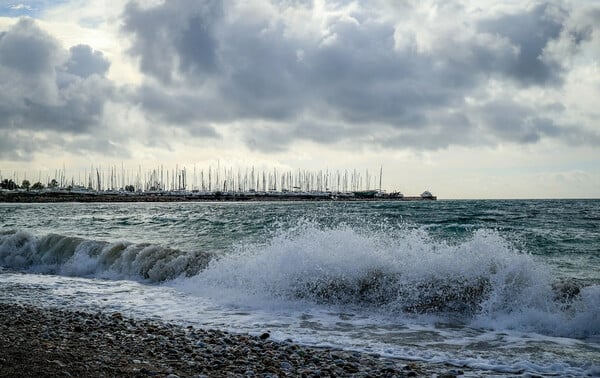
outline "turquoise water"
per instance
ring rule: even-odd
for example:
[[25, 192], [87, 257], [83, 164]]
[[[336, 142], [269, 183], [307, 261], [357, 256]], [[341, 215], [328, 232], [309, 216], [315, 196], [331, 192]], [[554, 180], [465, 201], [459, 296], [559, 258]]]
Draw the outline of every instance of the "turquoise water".
[[269, 329], [276, 338], [290, 338], [303, 343], [372, 351], [391, 356], [471, 366], [497, 372], [572, 375], [599, 375], [600, 344], [600, 200], [487, 200], [483, 201], [366, 202], [48, 204], [0, 204], [0, 300], [106, 310], [120, 310], [133, 316], [154, 317], [185, 323], [252, 333]]

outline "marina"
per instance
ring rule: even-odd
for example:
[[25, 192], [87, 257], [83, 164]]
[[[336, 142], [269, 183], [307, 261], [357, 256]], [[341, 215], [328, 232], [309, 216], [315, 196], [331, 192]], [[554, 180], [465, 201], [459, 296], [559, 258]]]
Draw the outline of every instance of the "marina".
[[115, 192], [105, 191], [77, 191], [61, 190], [27, 191], [18, 190], [8, 191], [2, 190], [0, 194], [0, 202], [44, 203], [49, 202], [172, 202], [195, 201], [426, 201], [437, 200], [436, 196], [423, 195], [419, 196], [406, 196], [394, 193], [390, 194], [376, 192], [375, 194], [362, 192], [337, 193], [325, 192], [198, 192], [181, 191], [177, 192], [131, 192], [119, 191]]
[[136, 171], [113, 166], [106, 170], [92, 167], [81, 172], [69, 172], [64, 168], [44, 175], [40, 172], [33, 184], [26, 174], [21, 175], [14, 173], [8, 178], [0, 176], [0, 202], [166, 202], [189, 201], [396, 201], [411, 201], [434, 200], [438, 198], [426, 190], [422, 194], [406, 196], [399, 191], [388, 192], [382, 188], [383, 168], [380, 167], [378, 174], [371, 174], [368, 169], [363, 173], [356, 170], [321, 170], [317, 171], [299, 170], [294, 171], [260, 170], [253, 167], [244, 169], [222, 168], [218, 164], [216, 168], [198, 169], [189, 170], [185, 168], [166, 169], [162, 166], [144, 172], [140, 166]]

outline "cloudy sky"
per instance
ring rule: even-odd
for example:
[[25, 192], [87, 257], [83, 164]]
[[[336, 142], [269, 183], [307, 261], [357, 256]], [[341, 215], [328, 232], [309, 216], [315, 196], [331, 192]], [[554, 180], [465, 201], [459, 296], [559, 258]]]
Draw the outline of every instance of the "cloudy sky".
[[137, 167], [211, 165], [289, 169], [352, 169], [377, 171], [383, 166], [383, 188], [416, 195], [427, 188], [442, 198], [600, 197], [600, 0], [548, 1], [386, 0], [356, 1], [262, 0], [242, 1], [112, 1], [0, 0], [0, 174], [7, 177], [63, 168], [76, 172], [94, 165]]

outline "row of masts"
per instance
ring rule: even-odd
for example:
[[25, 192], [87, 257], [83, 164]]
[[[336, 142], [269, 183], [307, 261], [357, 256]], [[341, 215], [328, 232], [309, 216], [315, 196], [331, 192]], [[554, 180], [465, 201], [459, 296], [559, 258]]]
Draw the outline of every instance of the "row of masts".
[[92, 165], [89, 169], [79, 170], [74, 174], [65, 168], [55, 170], [53, 175], [49, 172], [40, 172], [32, 178], [25, 173], [21, 175], [14, 171], [11, 177], [3, 177], [0, 170], [0, 181], [8, 179], [19, 185], [26, 180], [32, 184], [36, 182], [41, 183], [45, 188], [96, 191], [163, 192], [307, 192], [331, 192], [344, 193], [373, 190], [382, 191], [382, 166], [377, 174], [371, 174], [367, 168], [364, 173], [355, 169], [333, 170], [328, 169], [315, 171], [299, 169], [295, 170], [261, 169], [253, 167], [242, 168], [224, 167], [220, 165], [198, 168], [194, 165], [191, 169], [178, 165], [170, 169], [162, 165], [149, 169], [144, 169], [140, 166], [135, 169], [126, 169], [122, 164], [119, 166], [113, 165], [106, 167]]

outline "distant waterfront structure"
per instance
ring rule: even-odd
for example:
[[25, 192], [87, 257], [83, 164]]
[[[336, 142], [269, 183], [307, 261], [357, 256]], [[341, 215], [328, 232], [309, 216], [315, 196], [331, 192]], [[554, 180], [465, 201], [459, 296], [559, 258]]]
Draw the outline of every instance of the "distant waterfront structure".
[[427, 190], [425, 191], [421, 194], [421, 197], [425, 199], [430, 198], [434, 197], [433, 196], [431, 192]]
[[[265, 196], [276, 199], [278, 197], [312, 199], [326, 198], [339, 199], [364, 199], [383, 198], [404, 199], [404, 195], [398, 191], [388, 193], [382, 189], [383, 166], [375, 176], [366, 169], [364, 173], [355, 169], [331, 170], [327, 169], [315, 171], [298, 169], [294, 170], [258, 169], [253, 166], [244, 168], [222, 167], [218, 162], [216, 167], [210, 166], [198, 169], [195, 165], [192, 171], [185, 167], [166, 168], [162, 165], [144, 170], [139, 166], [135, 169], [125, 169], [122, 163], [120, 167], [113, 165], [103, 168], [99, 166], [69, 174], [65, 168], [43, 175], [39, 172], [36, 179], [28, 179], [26, 174], [20, 175], [16, 172], [6, 178], [0, 170], [0, 190], [32, 193], [67, 193], [83, 195], [89, 194], [102, 195], [120, 194], [125, 196], [140, 195], [150, 195], [229, 198], [240, 197], [247, 198]], [[436, 199], [428, 190], [417, 198], [424, 199]]]

